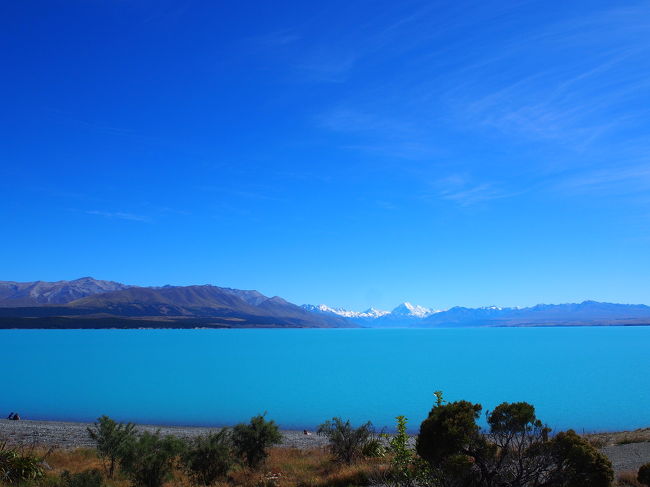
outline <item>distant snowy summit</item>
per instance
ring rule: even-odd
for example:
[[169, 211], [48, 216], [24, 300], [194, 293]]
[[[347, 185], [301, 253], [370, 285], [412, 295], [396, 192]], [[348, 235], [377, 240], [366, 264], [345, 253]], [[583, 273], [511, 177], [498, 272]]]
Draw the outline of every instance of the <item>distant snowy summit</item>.
[[404, 302], [392, 310], [391, 314], [395, 316], [406, 317], [424, 318], [429, 316], [440, 311], [428, 308], [418, 305], [413, 305], [408, 302]]
[[365, 311], [357, 311], [347, 310], [343, 308], [334, 308], [324, 304], [316, 305], [302, 305], [305, 310], [316, 313], [335, 315], [341, 316], [355, 323], [370, 326], [392, 326], [398, 323], [409, 322], [415, 320], [420, 320], [431, 316], [439, 311], [418, 305], [414, 305], [408, 302], [404, 302], [396, 307], [391, 311], [379, 310], [371, 307]]
[[377, 318], [389, 314], [389, 311], [378, 310], [372, 307], [365, 311], [360, 312], [347, 310], [343, 308], [333, 308], [321, 303], [320, 305], [302, 305], [302, 308], [308, 311], [312, 312], [328, 314], [332, 314], [348, 318]]

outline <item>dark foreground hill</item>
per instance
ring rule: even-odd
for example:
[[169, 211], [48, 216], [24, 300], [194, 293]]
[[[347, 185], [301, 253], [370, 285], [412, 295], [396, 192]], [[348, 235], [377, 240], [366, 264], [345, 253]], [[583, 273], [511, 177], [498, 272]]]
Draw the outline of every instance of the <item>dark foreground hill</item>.
[[[208, 285], [200, 286], [169, 286], [154, 288], [130, 286], [85, 278], [96, 283], [85, 281], [82, 290], [79, 285], [82, 280], [54, 283], [0, 283], [2, 302], [0, 309], [0, 328], [183, 328], [206, 327], [232, 328], [249, 327], [303, 327], [326, 328], [355, 326], [350, 322], [342, 318], [311, 313], [278, 297], [267, 297], [256, 291], [245, 291]], [[74, 298], [66, 301], [66, 296]]]

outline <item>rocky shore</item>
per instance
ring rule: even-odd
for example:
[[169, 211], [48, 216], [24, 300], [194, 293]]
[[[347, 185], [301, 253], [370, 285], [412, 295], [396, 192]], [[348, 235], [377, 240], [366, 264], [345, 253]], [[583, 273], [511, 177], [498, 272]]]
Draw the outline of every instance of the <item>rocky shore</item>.
[[[34, 443], [62, 448], [93, 447], [94, 443], [89, 438], [87, 430], [91, 423], [22, 420], [18, 421], [0, 420], [0, 442], [6, 441], [11, 444], [29, 444]], [[610, 458], [616, 472], [635, 471], [643, 464], [650, 462], [650, 428], [629, 432], [608, 433], [588, 435], [590, 439], [598, 442], [603, 452]], [[282, 447], [306, 449], [324, 446], [328, 441], [312, 431], [306, 436], [303, 431], [282, 430], [283, 438]], [[189, 439], [219, 428], [179, 426], [138, 425], [136, 430], [154, 432], [158, 429], [164, 435], [174, 435], [184, 439]]]

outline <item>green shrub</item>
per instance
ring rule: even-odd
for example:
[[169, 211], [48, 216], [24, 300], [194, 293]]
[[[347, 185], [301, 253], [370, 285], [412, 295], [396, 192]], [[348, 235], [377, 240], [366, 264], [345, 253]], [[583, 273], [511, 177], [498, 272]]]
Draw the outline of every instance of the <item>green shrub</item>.
[[641, 466], [638, 472], [637, 477], [638, 482], [647, 486], [650, 486], [650, 463]]
[[6, 443], [0, 443], [0, 483], [20, 485], [23, 483], [39, 480], [44, 478], [43, 457], [35, 455], [33, 449], [27, 450], [16, 448], [7, 448]]
[[391, 456], [391, 463], [386, 484], [399, 487], [403, 486], [408, 487], [416, 484], [416, 480], [420, 473], [420, 466], [415, 452], [409, 445], [410, 438], [407, 432], [407, 418], [404, 416], [397, 416], [397, 430], [396, 434], [388, 438], [388, 451]]
[[430, 412], [428, 417], [422, 422], [416, 444], [417, 453], [425, 460], [433, 465], [443, 463], [447, 457], [463, 453], [467, 453], [481, 442], [480, 430], [476, 422], [482, 409], [481, 405], [464, 401], [460, 401], [444, 404], [440, 401]]
[[386, 448], [383, 443], [379, 437], [376, 437], [369, 440], [364, 446], [362, 452], [362, 456], [366, 458], [377, 458], [384, 457], [386, 453]]
[[614, 479], [614, 474], [611, 463], [607, 457], [595, 448], [586, 440], [571, 430], [559, 433], [551, 442], [551, 457], [553, 461], [552, 476], [558, 480], [557, 485], [564, 487], [580, 487], [584, 486], [597, 487], [609, 487]]
[[164, 482], [172, 478], [172, 473], [177, 457], [186, 449], [183, 441], [173, 436], [161, 437], [160, 432], [152, 433], [146, 432], [136, 438], [130, 438], [121, 450], [121, 456], [120, 463], [122, 470], [127, 476], [135, 487], [161, 487]]
[[113, 478], [115, 467], [122, 454], [123, 447], [133, 438], [135, 425], [131, 423], [118, 423], [105, 415], [98, 418], [93, 428], [86, 428], [91, 439], [95, 441], [98, 455], [103, 460], [106, 473], [109, 478]]
[[375, 453], [381, 445], [377, 439], [373, 428], [372, 423], [368, 422], [354, 429], [349, 420], [344, 422], [340, 417], [335, 417], [331, 420], [327, 421], [319, 426], [316, 434], [328, 437], [330, 451], [336, 460], [350, 464], [366, 456], [365, 453], [369, 453], [374, 449]]
[[220, 478], [226, 477], [233, 464], [233, 457], [231, 435], [230, 431], [224, 428], [218, 432], [195, 438], [181, 457], [181, 461], [184, 469], [194, 481], [203, 485], [210, 485]]
[[78, 473], [71, 474], [69, 471], [64, 471], [61, 475], [61, 483], [62, 487], [103, 487], [104, 484], [101, 472], [97, 469], [91, 469]]
[[282, 440], [282, 436], [277, 425], [272, 421], [266, 421], [263, 415], [259, 415], [252, 418], [248, 424], [240, 423], [233, 428], [232, 435], [232, 441], [235, 453], [241, 459], [253, 470], [263, 463], [268, 456], [267, 449], [274, 444], [279, 444]]
[[445, 403], [439, 400], [421, 426], [417, 442], [417, 452], [429, 465], [430, 475], [434, 481], [445, 484], [474, 485], [484, 487], [531, 487], [543, 485], [558, 487], [609, 487], [613, 480], [613, 472], [610, 461], [586, 440], [570, 430], [549, 438], [549, 430], [535, 415], [535, 407], [526, 403], [503, 403], [486, 415], [489, 430], [482, 432], [476, 423], [482, 406], [464, 401]]

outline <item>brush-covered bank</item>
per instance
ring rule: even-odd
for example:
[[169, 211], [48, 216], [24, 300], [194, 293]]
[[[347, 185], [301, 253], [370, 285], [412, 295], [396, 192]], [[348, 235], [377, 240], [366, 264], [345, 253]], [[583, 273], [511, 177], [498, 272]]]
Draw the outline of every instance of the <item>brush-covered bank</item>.
[[[320, 486], [405, 485], [397, 483], [392, 476], [400, 451], [393, 448], [396, 436], [374, 436], [382, 445], [380, 449], [341, 461], [341, 450], [332, 449], [332, 435], [280, 430], [274, 446], [269, 446], [261, 463], [254, 468], [248, 468], [245, 463], [231, 465], [224, 476], [213, 481], [210, 485], [240, 485], [248, 487], [269, 486], [279, 487]], [[88, 431], [96, 428], [96, 424], [46, 421], [20, 421], [0, 420], [0, 443], [5, 451], [19, 451], [27, 457], [42, 459], [43, 476], [20, 484], [0, 481], [0, 485], [38, 485], [57, 487], [86, 487], [92, 479], [83, 477], [93, 472], [104, 487], [123, 487], [142, 485], [117, 467], [114, 475], [106, 476], [106, 457], [102, 454], [101, 447]], [[583, 439], [606, 456], [611, 463], [615, 474], [612, 486], [643, 486], [636, 480], [639, 467], [650, 461], [650, 428], [633, 431], [584, 435]], [[185, 445], [191, 445], [197, 438], [212, 434], [219, 429], [200, 427], [133, 425], [134, 437], [151, 436], [177, 439]], [[171, 463], [163, 484], [188, 487], [203, 484], [176, 460]], [[330, 432], [348, 434], [358, 432], [364, 428], [351, 428], [345, 433], [346, 424], [329, 422]], [[414, 454], [415, 437], [404, 435], [404, 451], [409, 451], [407, 457]], [[417, 484], [417, 479], [409, 479]]]

